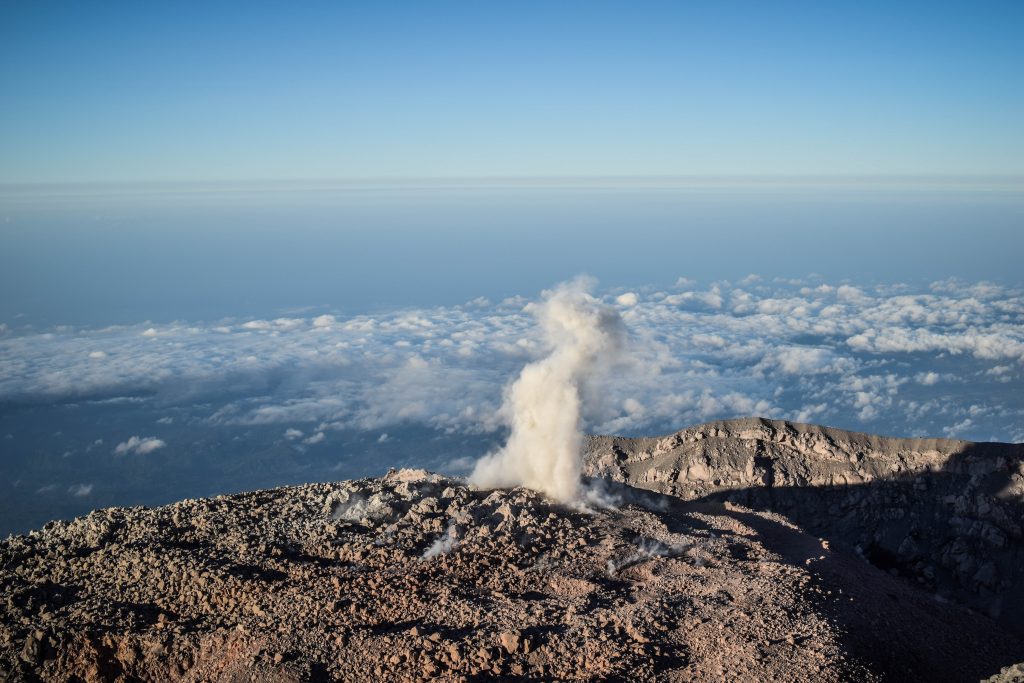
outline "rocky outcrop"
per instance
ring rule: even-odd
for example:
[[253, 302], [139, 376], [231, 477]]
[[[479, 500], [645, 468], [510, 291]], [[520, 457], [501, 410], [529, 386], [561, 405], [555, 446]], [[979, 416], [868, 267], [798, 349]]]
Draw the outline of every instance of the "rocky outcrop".
[[974, 607], [1024, 635], [1024, 445], [929, 439], [889, 438], [797, 423], [751, 418], [698, 425], [662, 438], [593, 437], [588, 441], [587, 468], [588, 473], [689, 500], [730, 500], [756, 509], [781, 512], [796, 525], [861, 555], [879, 567], [904, 576], [947, 598]]
[[[925, 448], [907, 440], [899, 476], [886, 476], [888, 440], [782, 423], [747, 421], [695, 428], [661, 440], [591, 440], [592, 471], [646, 487], [591, 482], [589, 505], [561, 506], [528, 489], [482, 490], [424, 471], [396, 470], [381, 478], [283, 488], [178, 503], [160, 508], [110, 508], [0, 542], [0, 681], [232, 681], [597, 680], [976, 681], [991, 675], [1012, 676], [1024, 646], [1020, 638], [986, 617], [871, 564], [830, 537], [794, 525], [795, 511], [779, 514], [781, 492], [911, 482], [924, 471], [970, 481], [971, 506], [983, 490], [1012, 521], [1015, 511], [987, 477], [1011, 471], [942, 441]], [[858, 502], [845, 507], [858, 530], [926, 516], [950, 504], [926, 501], [928, 492], [948, 490], [927, 479], [918, 507], [895, 498], [871, 511]], [[858, 484], [820, 483], [850, 468], [875, 478]], [[972, 507], [959, 514], [967, 521], [982, 513]], [[1010, 535], [1002, 552], [1012, 553], [1016, 542]]]

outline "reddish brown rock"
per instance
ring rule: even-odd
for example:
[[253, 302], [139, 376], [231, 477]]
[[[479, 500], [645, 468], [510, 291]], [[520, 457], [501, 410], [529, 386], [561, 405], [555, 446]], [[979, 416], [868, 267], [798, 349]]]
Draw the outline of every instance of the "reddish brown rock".
[[[936, 583], [950, 566], [992, 591], [1004, 590], [1009, 570], [1003, 559], [1022, 547], [1015, 534], [1020, 467], [1013, 452], [991, 459], [937, 442], [891, 441], [808, 427], [742, 421], [695, 428], [663, 439], [591, 441], [591, 469], [636, 485], [607, 491], [622, 500], [618, 507], [592, 510], [555, 504], [526, 489], [483, 491], [425, 472], [399, 471], [382, 478], [284, 488], [173, 504], [163, 508], [107, 509], [0, 543], [0, 669], [6, 681], [119, 681], [318, 681], [527, 679], [531, 680], [946, 681], [980, 680], [1021, 659], [1022, 643], [1009, 629], [934, 592], [901, 570], [900, 562], [931, 562], [936, 540], [923, 528], [891, 539], [898, 577], [873, 565], [832, 532], [808, 533], [792, 521], [807, 511], [781, 509], [784, 496], [825, 477], [861, 481], [836, 500], [806, 499], [825, 520], [831, 504], [855, 528], [891, 532], [941, 509], [961, 533], [935, 559]], [[1004, 471], [1012, 473], [1002, 498], [985, 492]], [[757, 498], [771, 493], [778, 509], [770, 512]], [[893, 483], [877, 493], [859, 487]], [[779, 482], [766, 490], [769, 470]]]

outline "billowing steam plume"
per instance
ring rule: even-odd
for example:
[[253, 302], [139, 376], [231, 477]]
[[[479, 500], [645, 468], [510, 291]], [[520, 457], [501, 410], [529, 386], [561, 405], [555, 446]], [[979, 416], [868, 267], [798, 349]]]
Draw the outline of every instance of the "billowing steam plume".
[[617, 311], [594, 298], [589, 292], [593, 282], [585, 278], [578, 278], [544, 293], [541, 303], [529, 305], [529, 310], [539, 321], [551, 350], [548, 356], [525, 366], [518, 378], [507, 391], [501, 411], [511, 429], [508, 441], [502, 449], [482, 457], [469, 478], [472, 483], [485, 487], [527, 486], [564, 502], [577, 501], [580, 495], [582, 432], [580, 384], [593, 372], [613, 361], [623, 346], [624, 327]]

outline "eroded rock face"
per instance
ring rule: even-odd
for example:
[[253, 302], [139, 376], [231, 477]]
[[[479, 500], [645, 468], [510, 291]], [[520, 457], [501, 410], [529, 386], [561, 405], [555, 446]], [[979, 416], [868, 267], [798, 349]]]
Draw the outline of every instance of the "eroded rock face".
[[939, 439], [895, 439], [802, 424], [751, 418], [699, 425], [663, 438], [635, 439], [592, 437], [588, 442], [587, 473], [689, 500], [730, 500], [756, 509], [780, 512], [801, 527], [865, 557], [877, 566], [905, 576], [949, 599], [968, 604], [1024, 635], [1024, 444], [985, 444]]
[[[628, 680], [947, 681], [980, 680], [1021, 659], [1022, 641], [987, 618], [931, 594], [800, 528], [780, 514], [715, 500], [692, 501], [622, 486], [606, 492], [624, 502], [619, 508], [591, 510], [558, 505], [529, 490], [478, 490], [431, 473], [404, 470], [376, 479], [291, 487], [179, 503], [155, 509], [112, 508], [0, 542], [0, 681], [167, 681], [566, 680]], [[684, 470], [715, 488], [716, 462]], [[749, 479], [743, 451], [736, 444], [725, 456]], [[614, 467], [643, 466], [616, 445]], [[643, 442], [668, 445], [656, 457], [671, 456], [673, 438]]]

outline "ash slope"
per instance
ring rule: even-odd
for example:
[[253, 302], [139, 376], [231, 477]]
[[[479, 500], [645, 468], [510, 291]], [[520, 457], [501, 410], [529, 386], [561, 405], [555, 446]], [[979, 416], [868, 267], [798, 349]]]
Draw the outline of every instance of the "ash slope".
[[[589, 512], [557, 505], [526, 489], [480, 491], [426, 472], [398, 471], [379, 479], [291, 487], [180, 503], [156, 509], [107, 509], [0, 543], [0, 669], [8, 680], [300, 681], [305, 680], [479, 680], [485, 678], [551, 680], [978, 680], [1023, 657], [1022, 640], [988, 618], [945, 600], [795, 526], [780, 514], [713, 498], [727, 480], [675, 491], [694, 500], [612, 484], [620, 507]], [[676, 471], [641, 464], [682, 447], [693, 430], [787, 427], [755, 421], [702, 426], [667, 438], [641, 441], [592, 439], [589, 466], [624, 479], [649, 471], [648, 485], [683, 486]], [[744, 447], [738, 434], [725, 438], [738, 458]]]

